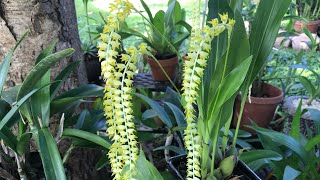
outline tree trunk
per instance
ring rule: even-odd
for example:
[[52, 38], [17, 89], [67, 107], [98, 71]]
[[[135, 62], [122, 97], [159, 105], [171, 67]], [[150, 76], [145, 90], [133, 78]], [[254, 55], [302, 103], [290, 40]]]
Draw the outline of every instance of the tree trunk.
[[[29, 31], [28, 35], [14, 54], [11, 65], [6, 84], [7, 88], [21, 83], [35, 63], [35, 59], [43, 48], [48, 46], [52, 40], [59, 39], [55, 50], [58, 51], [63, 49], [72, 47], [76, 50], [72, 57], [63, 60], [54, 67], [52, 71], [52, 76], [55, 77], [59, 71], [69, 63], [77, 60], [81, 60], [80, 66], [72, 76], [66, 82], [63, 86], [63, 90], [68, 90], [82, 84], [87, 83], [86, 71], [80, 46], [80, 41], [77, 26], [77, 21], [74, 2], [73, 0], [0, 0], [0, 62], [7, 53], [12, 49], [19, 38], [27, 31]], [[95, 165], [97, 161], [97, 154], [103, 155], [99, 152], [90, 150], [79, 150], [75, 149], [69, 160], [70, 164], [66, 165], [69, 179], [92, 179], [92, 177], [97, 177], [94, 179], [105, 179], [98, 177], [105, 173], [95, 171]], [[86, 170], [82, 168], [87, 167]], [[65, 149], [63, 147], [59, 149]]]
[[[56, 51], [71, 47], [76, 50], [72, 57], [62, 61], [54, 67], [53, 72], [54, 77], [60, 69], [64, 67], [70, 62], [83, 59], [80, 47], [80, 41], [77, 28], [76, 16], [75, 12], [74, 1], [70, 0], [0, 0], [0, 56], [1, 60], [6, 53], [13, 47], [18, 39], [28, 30], [29, 34], [14, 55], [8, 76], [7, 86], [13, 86], [22, 82], [34, 64], [35, 59], [39, 53], [43, 48], [47, 47], [49, 43], [55, 39], [59, 40], [56, 47]], [[83, 83], [87, 83], [84, 63], [81, 63], [76, 73], [64, 84], [64, 89], [69, 89]]]

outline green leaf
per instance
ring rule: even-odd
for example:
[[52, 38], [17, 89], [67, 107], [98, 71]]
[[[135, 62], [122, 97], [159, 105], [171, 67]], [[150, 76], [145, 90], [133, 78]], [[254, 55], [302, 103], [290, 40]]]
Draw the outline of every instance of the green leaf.
[[316, 145], [320, 143], [320, 135], [318, 135], [314, 137], [309, 140], [305, 146], [306, 147], [304, 147], [306, 151], [310, 151], [311, 150], [314, 148], [315, 148]]
[[106, 166], [109, 162], [109, 160], [107, 156], [108, 155], [103, 155], [98, 161], [96, 165], [97, 172], [98, 171], [102, 169], [102, 168]]
[[291, 166], [287, 165], [284, 171], [283, 178], [283, 180], [295, 180], [301, 173], [302, 172], [298, 171], [297, 170], [292, 168]]
[[75, 126], [76, 129], [81, 129], [87, 116], [89, 115], [89, 111], [87, 110], [83, 110], [80, 114], [80, 115]]
[[161, 175], [158, 170], [154, 167], [154, 165], [149, 162], [146, 158], [143, 151], [141, 150], [140, 149], [140, 154], [138, 160], [137, 160], [135, 169], [136, 173], [135, 179], [146, 179], [159, 180], [163, 180], [162, 176]]
[[37, 134], [36, 132], [35, 135], [37, 136], [40, 155], [42, 160], [42, 162], [44, 169], [45, 175], [47, 180], [57, 180], [57, 179], [61, 180], [65, 180], [67, 179], [65, 173], [63, 164], [61, 159], [60, 154], [55, 141], [52, 136], [48, 128], [43, 128], [45, 129], [39, 129]]
[[164, 101], [167, 102], [171, 103], [176, 106], [180, 109], [182, 109], [181, 102], [181, 98], [179, 94], [175, 91], [169, 87], [167, 87], [166, 91], [163, 98]]
[[174, 104], [167, 102], [165, 102], [165, 106], [166, 105], [169, 107], [173, 114], [178, 125], [178, 126], [182, 126], [186, 124], [184, 113], [176, 106]]
[[310, 121], [311, 119], [314, 123], [317, 129], [317, 133], [315, 134], [320, 134], [320, 111], [316, 109], [312, 108], [308, 108], [308, 112], [310, 113]]
[[257, 161], [261, 159], [277, 161], [279, 161], [283, 159], [282, 155], [274, 151], [270, 150], [254, 150], [252, 151], [244, 152], [240, 155], [240, 159], [247, 164], [251, 163], [255, 161]]
[[211, 103], [208, 112], [212, 112], [211, 115], [212, 116], [216, 109], [220, 108], [224, 103], [238, 91], [244, 80], [248, 71], [251, 61], [251, 56], [244, 61], [237, 67], [230, 72], [223, 80], [219, 86], [219, 91], [223, 93], [217, 94], [215, 94], [214, 99]]
[[20, 89], [20, 85], [15, 85], [17, 86], [14, 86], [10, 88], [5, 91], [2, 92], [2, 94], [1, 98], [11, 105], [15, 102], [16, 102], [16, 98], [19, 90]]
[[[182, 127], [186, 125], [188, 123], [186, 123], [184, 114], [178, 107], [171, 103], [167, 102], [165, 102], [165, 106], [166, 105], [169, 107], [173, 114], [177, 123], [178, 127]], [[182, 138], [184, 135], [182, 130], [180, 131], [179, 131], [181, 135]]]
[[18, 110], [24, 102], [34, 94], [40, 90], [42, 88], [38, 88], [38, 89], [33, 90], [19, 100], [11, 109], [6, 115], [0, 122], [0, 130], [5, 126], [12, 117]]
[[141, 3], [144, 9], [147, 13], [150, 21], [151, 23], [155, 23], [154, 22], [151, 11], [150, 10], [147, 4], [142, 0], [140, 0]]
[[60, 83], [56, 83], [52, 85], [51, 85], [50, 89], [51, 99], [52, 100], [55, 96], [60, 88], [71, 73], [80, 63], [80, 61], [76, 61], [71, 63], [66, 67], [65, 67], [55, 79], [54, 81]]
[[1, 129], [0, 134], [0, 139], [4, 142], [6, 146], [10, 147], [13, 151], [17, 152], [17, 142], [18, 144], [17, 138], [7, 126], [5, 126]]
[[100, 86], [93, 84], [86, 84], [88, 85], [83, 85], [77, 88], [72, 89], [62, 94], [55, 98], [54, 97], [54, 101], [57, 100], [72, 97], [84, 96], [88, 97], [97, 96], [103, 96], [103, 89], [105, 89], [101, 86]]
[[7, 54], [0, 65], [0, 98], [1, 96], [3, 87], [5, 83], [6, 79], [10, 66], [11, 59], [13, 55], [13, 54], [17, 48], [26, 36], [29, 33], [27, 32], [23, 34], [23, 35], [20, 39], [16, 44], [14, 48]]
[[58, 39], [55, 39], [55, 41], [54, 39], [46, 49], [42, 50], [36, 59], [35, 64], [37, 64], [46, 57], [52, 54], [57, 42], [58, 42]]
[[255, 172], [266, 166], [270, 165], [272, 162], [272, 161], [265, 159], [261, 159], [257, 160], [247, 164], [251, 170]]
[[10, 104], [5, 101], [1, 99], [0, 100], [0, 119], [1, 119], [9, 112], [11, 108]]
[[82, 98], [95, 97], [102, 97], [103, 95], [103, 87], [92, 84], [87, 84], [71, 90], [64, 93], [57, 97], [52, 100], [51, 105], [51, 113], [54, 114], [60, 112], [66, 112], [65, 110], [69, 107], [71, 106], [78, 101], [84, 99]]
[[250, 128], [254, 129], [258, 134], [271, 138], [273, 142], [275, 142], [278, 144], [280, 144], [288, 148], [298, 155], [299, 156], [301, 161], [305, 164], [307, 164], [309, 156], [302, 145], [292, 137], [282, 133], [266, 129], [262, 129], [264, 128], [250, 126]]
[[48, 56], [41, 61], [34, 67], [32, 68], [30, 72], [25, 79], [21, 86], [20, 91], [19, 89], [17, 100], [19, 100], [25, 95], [33, 89], [36, 84], [42, 77], [51, 67], [53, 65], [64, 58], [68, 56], [72, 55], [75, 50], [70, 48], [69, 48], [53, 54]]
[[[55, 53], [46, 57], [39, 62], [36, 66], [32, 68], [30, 72], [27, 76], [22, 84], [17, 96], [17, 100], [19, 100], [25, 95], [37, 86], [42, 85], [48, 81], [50, 77], [50, 74], [47, 74], [48, 70], [56, 63], [62, 59], [73, 54], [74, 50], [75, 49], [65, 49], [65, 50]], [[48, 126], [49, 122], [49, 106], [50, 98], [49, 93], [50, 91], [48, 86], [39, 96], [38, 99], [38, 105], [42, 106], [41, 109], [35, 109], [36, 116], [37, 118], [39, 114], [41, 111], [42, 116], [40, 117], [43, 121], [43, 126]], [[32, 114], [30, 110], [32, 105], [25, 104], [25, 105], [21, 107], [20, 112], [30, 121], [34, 120], [34, 122], [38, 121], [33, 119]], [[46, 80], [45, 80], [41, 78], [46, 77]], [[44, 81], [39, 84], [39, 81], [43, 81], [42, 80]], [[43, 94], [44, 95], [47, 94], [44, 98]]]
[[292, 125], [292, 127], [290, 131], [290, 137], [291, 135], [294, 139], [299, 140], [300, 136], [300, 122], [302, 110], [301, 109], [302, 103], [302, 99], [300, 99], [300, 101], [293, 118]]
[[316, 90], [315, 89], [315, 88], [310, 80], [303, 76], [298, 76], [298, 78], [300, 82], [303, 86], [308, 92], [310, 95], [311, 96], [313, 96], [314, 95]]
[[[243, 4], [243, 0], [230, 0], [230, 7], [232, 8], [234, 12], [237, 11], [242, 11]], [[238, 22], [237, 20], [236, 22]]]
[[151, 109], [149, 109], [145, 111], [142, 115], [142, 120], [145, 120], [159, 116], [158, 115], [158, 114], [155, 110]]
[[177, 25], [180, 25], [187, 29], [187, 30], [189, 33], [190, 35], [192, 28], [192, 26], [185, 21], [183, 20], [179, 21], [175, 24]]
[[317, 44], [316, 40], [312, 34], [305, 26], [304, 24], [302, 27], [303, 32], [307, 35], [307, 36], [310, 40], [311, 41], [311, 45], [310, 49], [312, 50], [317, 47], [316, 44]]
[[67, 138], [70, 137], [74, 137], [84, 139], [91, 142], [101, 146], [105, 148], [109, 149], [111, 145], [110, 142], [109, 142], [103, 138], [95, 134], [80, 130], [76, 129], [72, 129], [66, 128], [68, 129], [64, 129], [62, 136], [63, 137]]
[[[164, 23], [165, 17], [165, 12], [162, 10], [161, 10], [157, 12], [154, 17], [154, 23], [153, 23], [157, 30], [163, 35], [165, 31], [165, 21]], [[159, 33], [155, 30], [153, 30], [153, 34], [157, 35]], [[150, 27], [153, 28], [155, 27]]]
[[189, 37], [190, 33], [185, 32], [181, 34], [180, 34], [176, 37], [175, 37], [173, 42], [172, 43], [173, 46], [175, 47], [179, 47], [186, 38]]
[[252, 28], [249, 39], [250, 43], [250, 51], [253, 56], [252, 61], [249, 72], [247, 78], [247, 86], [251, 85], [253, 81], [266, 63], [269, 55], [274, 45], [280, 27], [281, 21], [289, 6], [292, 0], [261, 0], [259, 4], [252, 24]]
[[164, 150], [169, 150], [174, 152], [178, 154], [186, 154], [186, 151], [183, 149], [176, 146], [170, 145], [166, 146], [161, 146], [154, 149], [153, 150], [153, 151]]
[[135, 93], [132, 95], [136, 95], [135, 96], [140, 98], [141, 99], [149, 105], [150, 105], [151, 108], [157, 112], [157, 114], [161, 120], [165, 123], [167, 127], [171, 129], [172, 127], [172, 123], [169, 116], [168, 115], [165, 111], [164, 108], [160, 106], [157, 102], [145, 96], [140, 94]]
[[27, 147], [28, 149], [30, 144], [30, 140], [32, 136], [32, 134], [28, 132], [23, 134], [22, 135], [19, 140], [17, 144], [17, 151], [20, 156], [23, 156], [26, 151]]

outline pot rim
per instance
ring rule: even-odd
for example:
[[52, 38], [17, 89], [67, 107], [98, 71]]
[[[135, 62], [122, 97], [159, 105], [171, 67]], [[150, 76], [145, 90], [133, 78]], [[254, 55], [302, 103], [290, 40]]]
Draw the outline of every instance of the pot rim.
[[[241, 169], [242, 173], [252, 180], [261, 180], [261, 178], [247, 165], [240, 159], [238, 158], [237, 164], [236, 164], [235, 168]], [[179, 171], [176, 168], [173, 164], [173, 161], [176, 159], [178, 159], [186, 156], [186, 154], [182, 154], [175, 156], [171, 157], [167, 163], [170, 168], [175, 174], [177, 177], [178, 178], [183, 180], [183, 178]]]
[[320, 23], [320, 19], [318, 20], [309, 20], [309, 22], [301, 21], [297, 20], [299, 21], [295, 21], [295, 25], [296, 23], [299, 24], [307, 24], [305, 25], [310, 24], [316, 24]]
[[[250, 96], [251, 103], [250, 103], [248, 98], [247, 96], [246, 103], [254, 104], [278, 104], [282, 102], [284, 98], [284, 94], [282, 90], [282, 89], [279, 88], [273, 85], [267, 83], [263, 83], [264, 86], [267, 86], [272, 89], [278, 91], [277, 96], [269, 97], [256, 97]], [[239, 95], [238, 94], [237, 99], [241, 101], [241, 95]]]
[[[179, 58], [179, 57], [176, 53], [175, 55], [169, 58], [163, 59], [161, 59], [155, 58], [159, 61], [163, 61], [170, 60], [171, 61]], [[146, 55], [148, 56], [145, 56], [148, 61], [151, 60], [149, 61], [154, 61], [154, 59], [150, 56]]]

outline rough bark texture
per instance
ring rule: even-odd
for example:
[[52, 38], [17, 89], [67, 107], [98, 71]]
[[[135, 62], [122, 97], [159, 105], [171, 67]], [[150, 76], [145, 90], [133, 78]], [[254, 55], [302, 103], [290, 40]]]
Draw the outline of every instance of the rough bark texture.
[[[3, 58], [11, 49], [22, 35], [27, 31], [29, 31], [28, 35], [17, 50], [12, 61], [6, 84], [7, 88], [21, 83], [35, 63], [35, 59], [43, 48], [47, 47], [50, 42], [55, 39], [59, 40], [55, 50], [57, 51], [71, 47], [76, 50], [72, 57], [67, 59], [63, 60], [54, 67], [52, 71], [52, 76], [55, 77], [59, 71], [69, 63], [78, 60], [83, 60], [76, 73], [72, 74], [72, 77], [67, 80], [63, 87], [64, 90], [68, 90], [80, 84], [88, 83], [82, 54], [80, 47], [80, 41], [77, 28], [77, 21], [74, 4], [74, 0], [0, 0], [0, 63]], [[101, 179], [102, 172], [96, 172], [95, 167], [98, 157], [101, 157], [101, 153], [97, 156], [97, 151], [89, 150], [76, 150], [68, 161], [67, 170], [68, 179]]]
[[[34, 60], [42, 49], [46, 47], [51, 41], [58, 38], [59, 41], [56, 47], [57, 51], [70, 47], [74, 48], [76, 51], [72, 57], [62, 61], [56, 65], [53, 71], [53, 76], [55, 76], [59, 69], [60, 69], [70, 62], [83, 59], [80, 47], [80, 42], [77, 27], [75, 9], [73, 0], [0, 0], [0, 58], [1, 60], [14, 45], [19, 38], [28, 30], [29, 34], [16, 52], [12, 62], [8, 76], [7, 86], [13, 86], [22, 82], [34, 64]], [[87, 82], [84, 64], [82, 63], [76, 73], [64, 84], [64, 89], [69, 89], [80, 84]]]

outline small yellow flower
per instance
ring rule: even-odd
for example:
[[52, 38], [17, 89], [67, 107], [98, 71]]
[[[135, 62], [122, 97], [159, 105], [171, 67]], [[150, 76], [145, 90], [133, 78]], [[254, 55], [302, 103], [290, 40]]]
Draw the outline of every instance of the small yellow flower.
[[223, 24], [226, 24], [228, 20], [228, 13], [222, 13], [224, 14], [219, 14], [221, 20]]
[[234, 26], [235, 22], [235, 20], [233, 19], [229, 19], [229, 22], [228, 23], [230, 26]]
[[212, 26], [214, 26], [218, 25], [219, 22], [217, 18], [213, 19], [207, 23], [212, 24]]

